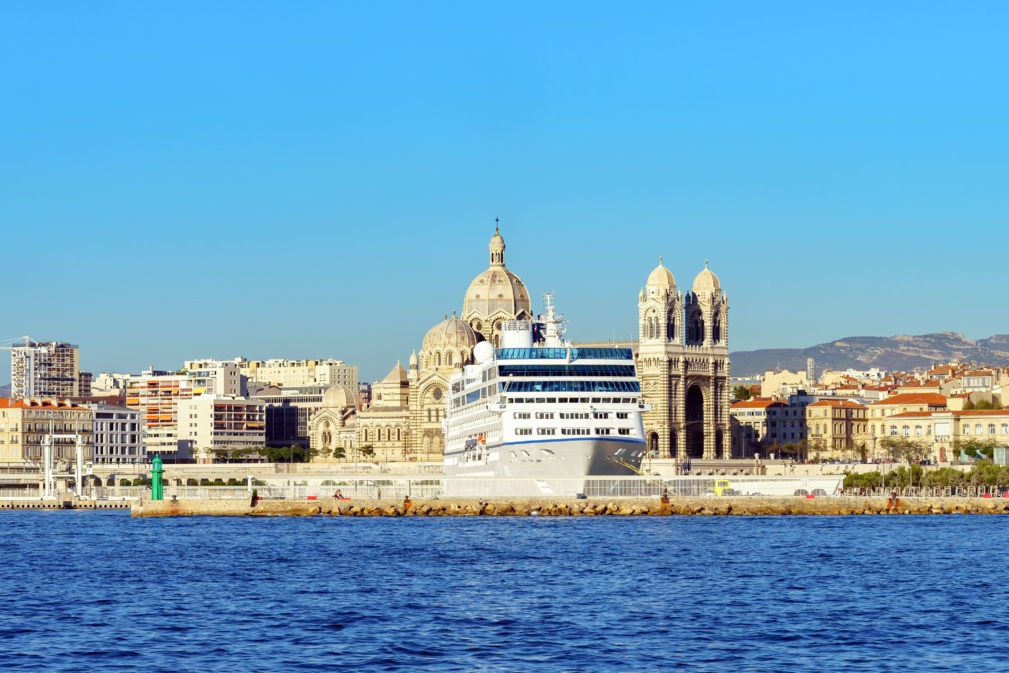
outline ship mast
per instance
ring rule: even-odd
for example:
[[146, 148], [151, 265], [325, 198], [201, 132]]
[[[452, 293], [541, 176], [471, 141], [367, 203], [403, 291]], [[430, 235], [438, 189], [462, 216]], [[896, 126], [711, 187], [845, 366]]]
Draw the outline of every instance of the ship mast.
[[555, 313], [554, 298], [554, 293], [544, 291], [543, 296], [545, 313], [539, 317], [543, 321], [545, 328], [545, 341], [544, 346], [549, 347], [560, 348], [570, 346], [567, 342], [563, 340], [563, 336], [566, 330], [566, 321], [562, 315]]

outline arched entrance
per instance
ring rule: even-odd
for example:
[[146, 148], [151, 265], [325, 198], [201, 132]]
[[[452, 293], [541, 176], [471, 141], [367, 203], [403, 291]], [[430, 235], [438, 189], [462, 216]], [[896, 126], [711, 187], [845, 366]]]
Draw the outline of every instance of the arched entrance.
[[704, 450], [704, 399], [703, 394], [699, 386], [694, 385], [689, 388], [686, 395], [685, 404], [686, 436], [686, 452], [688, 458], [703, 458]]

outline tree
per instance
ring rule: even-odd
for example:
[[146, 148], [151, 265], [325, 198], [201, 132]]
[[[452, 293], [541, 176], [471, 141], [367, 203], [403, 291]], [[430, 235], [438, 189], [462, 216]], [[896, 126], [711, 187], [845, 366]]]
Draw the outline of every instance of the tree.
[[907, 462], [918, 461], [922, 459], [928, 454], [929, 450], [928, 446], [925, 442], [907, 437], [901, 437], [887, 436], [880, 440], [880, 446], [887, 450], [893, 459], [899, 462]]
[[992, 440], [976, 439], [955, 441], [952, 446], [958, 457], [962, 453], [973, 459], [982, 459], [994, 460], [994, 448], [1001, 446], [999, 443]]
[[746, 401], [751, 399], [751, 394], [750, 390], [747, 386], [743, 385], [739, 385], [733, 389], [733, 399], [739, 401]]
[[364, 446], [360, 449], [360, 453], [367, 458], [372, 459], [375, 455], [375, 448], [369, 444]]
[[341, 446], [336, 446], [332, 451], [332, 457], [337, 460], [343, 460], [346, 456], [346, 450]]

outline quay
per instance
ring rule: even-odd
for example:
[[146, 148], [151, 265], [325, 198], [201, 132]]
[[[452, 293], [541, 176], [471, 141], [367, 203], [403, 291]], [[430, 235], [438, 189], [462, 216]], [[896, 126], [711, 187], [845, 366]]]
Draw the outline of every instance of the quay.
[[41, 498], [24, 498], [0, 499], [0, 510], [22, 510], [27, 509], [40, 510], [86, 510], [109, 509], [130, 509], [131, 503], [126, 500], [91, 500], [72, 498], [45, 499]]
[[405, 510], [403, 501], [371, 499], [351, 500], [306, 500], [262, 499], [252, 504], [251, 500], [134, 500], [131, 510], [132, 517], [169, 516], [349, 516], [355, 517], [450, 516], [748, 516], [823, 515], [827, 516], [917, 514], [1009, 514], [1009, 499], [989, 498], [899, 498], [895, 501], [882, 497], [726, 497], [675, 497], [665, 503], [658, 498], [509, 498], [481, 500], [469, 498], [414, 499]]

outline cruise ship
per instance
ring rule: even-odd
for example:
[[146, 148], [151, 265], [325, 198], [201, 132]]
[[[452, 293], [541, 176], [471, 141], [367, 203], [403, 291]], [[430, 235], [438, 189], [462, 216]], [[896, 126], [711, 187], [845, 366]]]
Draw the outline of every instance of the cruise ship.
[[[579, 348], [564, 340], [564, 322], [555, 312], [552, 294], [544, 294], [545, 312], [537, 321], [515, 320], [503, 323], [500, 349], [485, 341], [474, 348], [475, 365], [468, 365], [450, 379], [445, 422], [445, 472], [448, 494], [518, 494], [505, 486], [508, 479], [565, 480], [565, 491], [582, 491], [576, 480], [591, 477], [638, 475], [645, 449], [641, 412], [645, 410], [630, 348]], [[497, 479], [499, 488], [475, 480]]]

